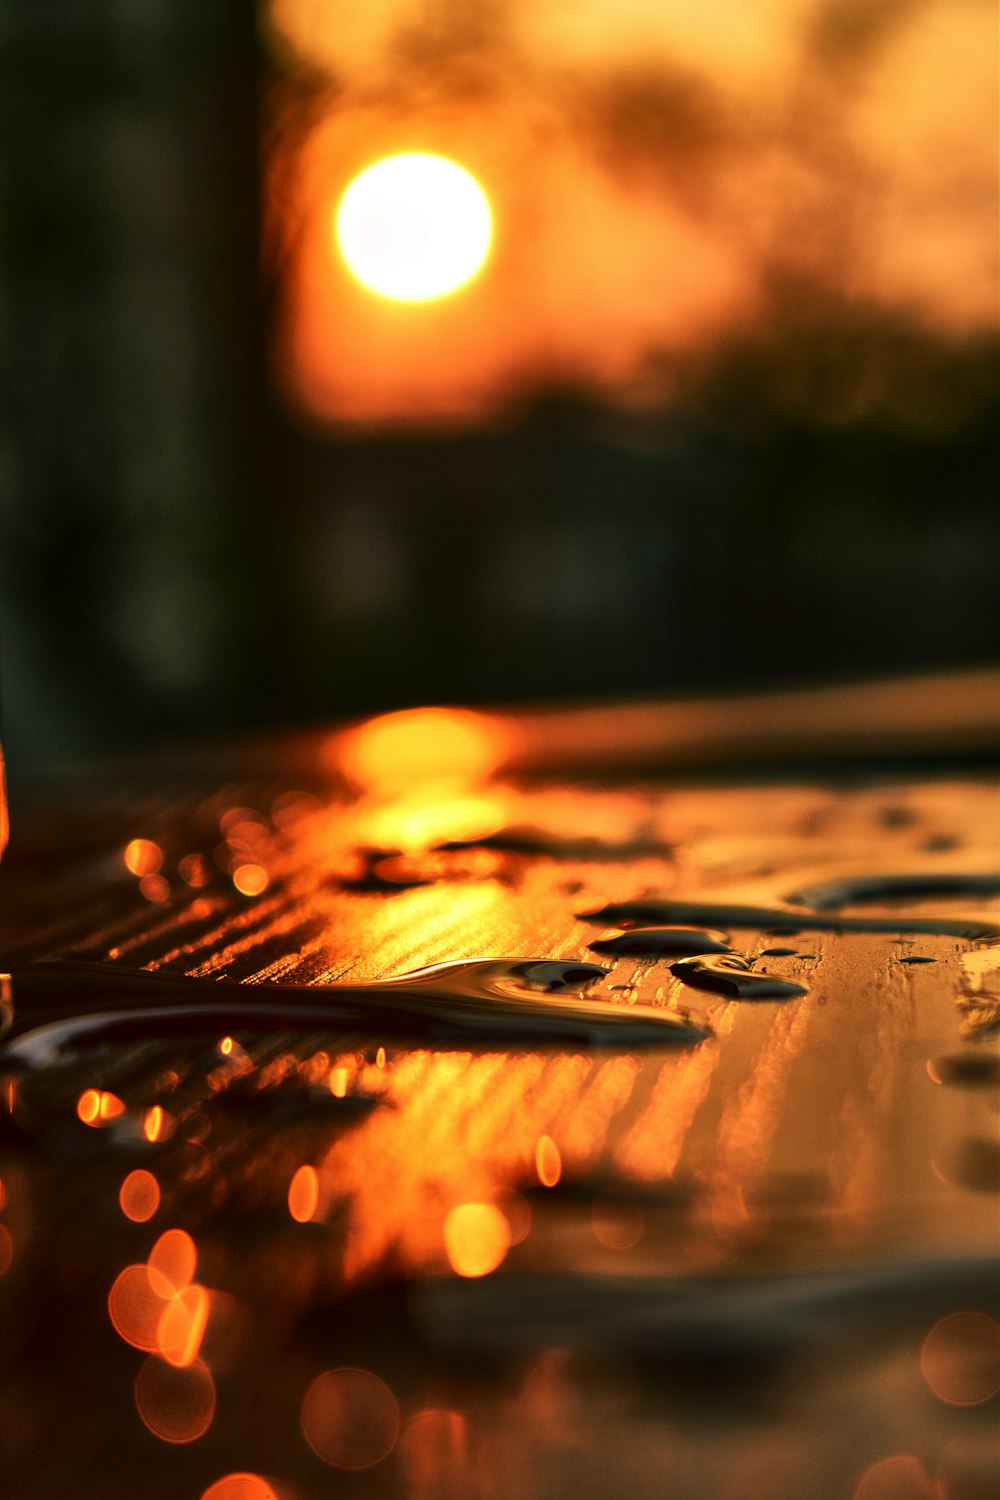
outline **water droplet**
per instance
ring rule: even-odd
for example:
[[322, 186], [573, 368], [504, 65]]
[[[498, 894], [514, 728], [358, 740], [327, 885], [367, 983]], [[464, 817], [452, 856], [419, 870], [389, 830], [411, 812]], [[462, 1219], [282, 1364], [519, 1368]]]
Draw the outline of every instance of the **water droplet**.
[[805, 985], [773, 976], [766, 973], [752, 971], [748, 962], [734, 953], [721, 956], [686, 958], [671, 965], [671, 971], [686, 984], [726, 996], [741, 999], [785, 999], [803, 995], [808, 992]]
[[630, 929], [598, 939], [588, 945], [591, 951], [612, 955], [629, 955], [655, 957], [664, 956], [693, 956], [728, 952], [729, 940], [725, 934], [693, 928], [675, 927], [650, 927]]

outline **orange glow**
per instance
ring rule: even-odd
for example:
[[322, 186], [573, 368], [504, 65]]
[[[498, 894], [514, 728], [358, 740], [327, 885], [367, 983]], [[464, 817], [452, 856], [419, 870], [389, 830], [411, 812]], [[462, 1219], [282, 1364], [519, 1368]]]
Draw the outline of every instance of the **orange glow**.
[[349, 1069], [342, 1065], [331, 1069], [328, 1079], [328, 1086], [331, 1094], [338, 1098], [346, 1098], [350, 1077]]
[[305, 1223], [314, 1219], [319, 1202], [319, 1179], [316, 1171], [311, 1165], [303, 1165], [298, 1168], [293, 1177], [288, 1190], [288, 1202], [289, 1212], [293, 1220], [300, 1223]]
[[405, 853], [418, 853], [450, 840], [467, 840], [485, 837], [499, 829], [505, 821], [504, 807], [496, 797], [453, 795], [448, 785], [427, 783], [422, 789], [417, 786], [408, 794], [364, 810], [364, 838], [372, 847], [397, 848]]
[[922, 1345], [920, 1356], [921, 1373], [929, 1389], [942, 1402], [956, 1406], [972, 1406], [984, 1403], [1000, 1392], [1000, 1323], [988, 1314], [965, 1310], [942, 1318], [929, 1332]]
[[123, 1214], [132, 1221], [138, 1223], [145, 1222], [152, 1218], [158, 1210], [160, 1202], [160, 1190], [156, 1177], [145, 1169], [136, 1169], [129, 1173], [122, 1183], [119, 1194], [119, 1201]]
[[279, 1500], [276, 1491], [261, 1476], [250, 1473], [232, 1473], [217, 1480], [202, 1492], [200, 1500]]
[[445, 1409], [428, 1409], [416, 1413], [407, 1423], [399, 1443], [399, 1457], [406, 1477], [405, 1494], [413, 1500], [428, 1500], [440, 1496], [457, 1496], [469, 1491], [461, 1482], [467, 1461], [467, 1426], [465, 1418], [457, 1411]]
[[562, 1172], [562, 1163], [560, 1151], [554, 1140], [549, 1135], [542, 1135], [538, 1140], [535, 1152], [535, 1167], [539, 1182], [546, 1187], [552, 1188], [559, 1182]]
[[142, 895], [149, 901], [153, 903], [164, 903], [170, 898], [170, 887], [168, 881], [161, 874], [152, 874], [143, 877], [139, 883], [139, 889]]
[[510, 1228], [504, 1213], [494, 1205], [485, 1203], [471, 1203], [452, 1208], [445, 1217], [443, 1229], [445, 1247], [451, 1267], [460, 1277], [477, 1278], [491, 1273], [503, 1262], [511, 1243]]
[[[336, 80], [336, 107], [321, 113], [303, 143], [297, 110], [287, 133], [277, 127], [271, 236], [290, 263], [281, 354], [289, 387], [312, 411], [333, 419], [372, 420], [479, 416], [513, 389], [571, 375], [632, 406], [672, 396], [670, 380], [648, 374], [651, 354], [712, 351], [729, 333], [765, 324], [769, 268], [777, 261], [814, 280], [823, 299], [845, 294], [957, 334], [995, 325], [995, 143], [981, 125], [996, 110], [995, 8], [939, 3], [907, 9], [871, 49], [816, 24], [811, 0], [674, 0], [619, 0], [611, 20], [607, 0], [545, 0], [501, 9], [489, 24], [448, 39], [454, 23], [395, 0], [372, 0], [353, 18], [316, 0], [270, 0], [266, 17], [281, 46]], [[365, 295], [344, 269], [330, 233], [330, 186], [355, 176], [375, 154], [402, 145], [460, 155], [488, 183], [498, 222], [507, 226], [489, 269], [459, 298], [404, 309]], [[488, 89], [456, 88], [450, 61], [415, 88], [415, 48], [438, 60], [457, 56]], [[859, 222], [848, 270], [828, 235], [833, 220]], [[858, 72], [858, 87], [843, 88], [845, 43]]]
[[[165, 1297], [152, 1284], [147, 1266], [135, 1264], [126, 1267], [119, 1273], [108, 1294], [108, 1310], [111, 1323], [120, 1337], [134, 1347], [150, 1352], [158, 1348], [158, 1328], [164, 1309]], [[164, 1293], [169, 1296], [169, 1289], [162, 1282]]]
[[124, 1103], [113, 1093], [92, 1089], [83, 1092], [77, 1103], [77, 1115], [82, 1122], [94, 1128], [101, 1128], [122, 1115], [126, 1109]]
[[195, 1282], [177, 1291], [168, 1301], [161, 1315], [157, 1328], [157, 1350], [169, 1364], [182, 1368], [191, 1365], [199, 1352], [209, 1313], [210, 1299], [207, 1290]]
[[378, 1069], [384, 1069], [386, 1065], [386, 1052], [384, 1046], [379, 1046], [376, 1053], [375, 1064]]
[[147, 1261], [151, 1283], [155, 1286], [162, 1286], [166, 1295], [181, 1290], [193, 1281], [197, 1263], [197, 1251], [191, 1236], [182, 1229], [169, 1229], [160, 1236], [153, 1247]]
[[193, 888], [202, 888], [208, 883], [209, 875], [205, 860], [201, 855], [191, 854], [181, 859], [178, 866], [179, 873], [183, 881]]
[[598, 1194], [591, 1209], [591, 1225], [594, 1236], [601, 1245], [610, 1250], [623, 1251], [633, 1248], [642, 1237], [645, 1227], [645, 1215], [641, 1206], [633, 1199], [620, 1192], [605, 1190]]
[[503, 721], [467, 710], [448, 708], [419, 708], [388, 714], [371, 720], [332, 740], [331, 754], [336, 767], [358, 787], [383, 791], [430, 782], [474, 782], [488, 778], [506, 758], [511, 736]]
[[10, 1268], [14, 1257], [14, 1247], [12, 1238], [6, 1226], [0, 1224], [0, 1276], [5, 1275]]
[[357, 1368], [343, 1367], [325, 1372], [315, 1379], [303, 1399], [300, 1418], [303, 1435], [317, 1456], [333, 1467], [349, 1470], [367, 1469], [384, 1460], [396, 1445], [401, 1421], [398, 1400], [384, 1381], [369, 1371]]
[[234, 1043], [232, 1037], [226, 1036], [219, 1042], [219, 1051], [225, 1056], [231, 1055]]
[[352, 179], [337, 207], [335, 230], [339, 250], [350, 271], [366, 289], [389, 300], [407, 303], [432, 301], [450, 294], [465, 286], [483, 267], [492, 241], [492, 216], [486, 194], [468, 171], [452, 160], [426, 152], [406, 152], [379, 160]]
[[150, 1143], [154, 1143], [164, 1137], [168, 1118], [160, 1105], [154, 1105], [146, 1112], [143, 1122], [143, 1132], [145, 1137]]
[[259, 895], [269, 886], [269, 877], [266, 871], [261, 865], [252, 862], [238, 865], [232, 873], [232, 883], [241, 894], [251, 897]]
[[941, 1492], [938, 1486], [933, 1482], [919, 1459], [911, 1455], [894, 1455], [871, 1465], [864, 1473], [854, 1491], [853, 1500], [940, 1500]]
[[137, 838], [130, 841], [125, 848], [123, 858], [127, 869], [134, 875], [140, 877], [154, 875], [161, 869], [164, 857], [163, 852], [158, 844], [148, 839]]
[[216, 1393], [213, 1378], [201, 1360], [181, 1369], [152, 1355], [143, 1365], [136, 1378], [134, 1389], [135, 1404], [141, 1420], [152, 1434], [163, 1441], [178, 1444], [192, 1442], [203, 1436], [212, 1423], [216, 1406]]

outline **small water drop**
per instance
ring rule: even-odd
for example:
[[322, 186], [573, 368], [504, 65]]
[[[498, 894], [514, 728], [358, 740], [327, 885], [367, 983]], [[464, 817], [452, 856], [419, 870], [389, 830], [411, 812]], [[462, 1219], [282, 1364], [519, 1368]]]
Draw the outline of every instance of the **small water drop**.
[[729, 952], [729, 940], [726, 934], [696, 928], [674, 927], [636, 927], [598, 939], [588, 945], [591, 951], [612, 955], [629, 955], [653, 957], [668, 956], [693, 956]]
[[721, 956], [686, 958], [671, 965], [671, 972], [686, 984], [732, 998], [745, 999], [785, 999], [803, 995], [808, 992], [805, 985], [764, 973], [752, 971], [748, 962], [734, 953]]

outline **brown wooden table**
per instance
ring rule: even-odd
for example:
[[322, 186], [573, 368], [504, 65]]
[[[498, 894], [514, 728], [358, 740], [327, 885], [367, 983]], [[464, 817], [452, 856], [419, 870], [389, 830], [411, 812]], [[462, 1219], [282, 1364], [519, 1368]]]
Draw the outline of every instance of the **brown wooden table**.
[[[958, 879], [997, 868], [997, 789], [981, 770], [880, 770], [717, 779], [497, 779], [483, 763], [450, 782], [374, 776], [351, 792], [320, 742], [279, 745], [236, 783], [210, 762], [77, 790], [23, 823], [2, 876], [4, 956], [13, 977], [13, 1026], [0, 1067], [5, 1108], [0, 1153], [0, 1467], [11, 1499], [316, 1500], [328, 1495], [440, 1497], [808, 1497], [853, 1500], [992, 1496], [1000, 1348], [996, 1319], [998, 984], [995, 897]], [[38, 1042], [35, 1022], [100, 1009], [100, 974], [46, 982], [29, 966], [56, 959], [244, 984], [354, 985], [435, 963], [492, 957], [600, 963], [609, 970], [586, 994], [605, 1008], [652, 1006], [702, 1028], [621, 1042], [598, 1033], [590, 1045], [532, 1037], [408, 1036], [354, 1019], [122, 1028], [80, 1043]], [[782, 998], [734, 998], [687, 983], [675, 956], [595, 953], [588, 946], [614, 925], [577, 914], [649, 897], [705, 908], [678, 925], [717, 929], [748, 969], [802, 988]], [[131, 1010], [155, 1007], [161, 992], [138, 987]]]

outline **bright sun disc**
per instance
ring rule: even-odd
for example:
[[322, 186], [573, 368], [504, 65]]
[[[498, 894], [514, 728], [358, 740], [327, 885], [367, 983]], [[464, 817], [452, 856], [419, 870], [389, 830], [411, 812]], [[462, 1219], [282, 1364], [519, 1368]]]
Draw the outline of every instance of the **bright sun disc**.
[[467, 170], [447, 158], [427, 153], [405, 153], [381, 159], [360, 173], [349, 185], [339, 203], [336, 216], [336, 238], [349, 270], [367, 289], [391, 300], [422, 303], [457, 291], [475, 276], [486, 260], [492, 237], [492, 214], [484, 191]]

